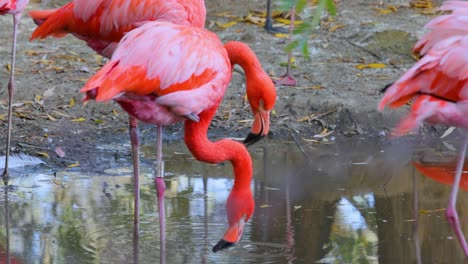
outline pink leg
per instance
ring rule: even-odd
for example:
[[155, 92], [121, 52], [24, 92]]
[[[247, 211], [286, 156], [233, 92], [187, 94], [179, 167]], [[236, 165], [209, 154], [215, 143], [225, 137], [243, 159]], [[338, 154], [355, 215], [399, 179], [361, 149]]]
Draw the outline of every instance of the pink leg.
[[163, 126], [157, 126], [157, 155], [156, 164], [157, 162], [155, 174], [156, 175], [155, 180], [155, 185], [157, 193], [158, 206], [159, 212], [160, 236], [160, 263], [163, 264], [165, 263], [165, 218], [164, 195], [165, 191], [164, 172], [164, 162], [162, 158], [162, 140]]
[[163, 145], [162, 141], [163, 127], [161, 126], [157, 126], [157, 136], [156, 134], [157, 140], [157, 146], [156, 173], [156, 177], [164, 177], [164, 162], [162, 158], [163, 154], [162, 153], [162, 145]]
[[139, 216], [140, 200], [140, 195], [139, 172], [139, 141], [138, 122], [134, 117], [129, 116], [129, 130], [132, 149], [133, 166], [134, 190], [134, 229], [133, 235], [134, 257], [134, 262], [138, 264], [139, 248], [139, 240], [140, 220]]
[[457, 196], [461, 179], [463, 168], [468, 142], [468, 136], [466, 136], [463, 143], [460, 153], [459, 159], [457, 165], [456, 173], [454, 182], [452, 188], [449, 201], [446, 212], [446, 216], [456, 235], [464, 252], [466, 257], [468, 258], [468, 246], [463, 233], [460, 226], [459, 217], [456, 208], [456, 204]]
[[[293, 78], [291, 74], [292, 55], [292, 51], [291, 49], [288, 53], [288, 61], [286, 74], [284, 75], [282, 79], [274, 83], [287, 86], [295, 86], [297, 85], [297, 81]], [[291, 16], [290, 20], [291, 20], [290, 24], [289, 35], [289, 41], [291, 42], [292, 37], [294, 28], [295, 14], [295, 8], [294, 5], [291, 9]]]
[[11, 142], [12, 118], [12, 109], [13, 99], [15, 88], [15, 84], [14, 75], [15, 71], [16, 51], [17, 31], [20, 18], [21, 14], [13, 14], [13, 25], [14, 23], [13, 34], [12, 53], [11, 60], [11, 68], [10, 77], [8, 85], [9, 100], [8, 113], [7, 137], [5, 157], [5, 164], [4, 171], [2, 176], [5, 186], [8, 185], [9, 177], [8, 166], [9, 168], [9, 161]]

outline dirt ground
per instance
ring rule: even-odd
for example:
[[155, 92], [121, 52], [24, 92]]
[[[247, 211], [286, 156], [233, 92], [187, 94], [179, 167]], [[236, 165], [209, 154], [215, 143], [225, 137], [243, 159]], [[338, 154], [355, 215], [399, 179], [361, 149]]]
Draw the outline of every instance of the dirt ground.
[[[297, 66], [292, 72], [298, 83], [297, 87], [277, 86], [278, 98], [274, 113], [271, 119], [271, 138], [291, 140], [291, 132], [301, 140], [327, 141], [339, 136], [385, 136], [405, 111], [401, 110], [379, 113], [376, 108], [381, 88], [395, 80], [415, 62], [410, 48], [424, 32], [423, 25], [434, 16], [431, 9], [410, 8], [409, 0], [383, 1], [383, 5], [379, 5], [379, 1], [355, 0], [351, 1], [337, 1], [337, 16], [332, 21], [326, 14], [322, 18], [322, 26], [310, 40], [311, 60], [305, 60], [297, 50], [294, 54]], [[65, 165], [88, 162], [90, 153], [95, 153], [97, 144], [128, 141], [126, 115], [115, 103], [98, 105], [94, 102], [84, 105], [80, 102], [82, 95], [77, 93], [88, 78], [106, 62], [83, 43], [71, 36], [63, 38], [29, 42], [28, 38], [36, 26], [26, 15], [21, 19], [17, 66], [17, 91], [15, 101], [13, 144], [16, 151], [46, 157]], [[246, 0], [231, 1], [207, 0], [208, 9], [207, 28], [217, 33], [223, 41], [236, 40], [248, 43], [256, 53], [266, 71], [274, 78], [280, 77], [286, 71], [282, 63], [286, 61], [285, 47], [286, 40], [266, 33], [262, 27], [252, 24], [241, 22], [225, 29], [218, 25], [234, 20], [228, 15], [246, 16], [250, 10], [264, 10], [265, 0], [250, 1]], [[230, 86], [211, 128], [214, 137], [242, 137], [246, 135], [252, 118], [250, 111], [243, 98], [245, 92], [243, 75], [235, 72]], [[0, 54], [0, 127], [0, 147], [5, 142], [7, 99], [7, 86], [12, 24], [10, 15], [0, 18], [2, 24]], [[165, 140], [179, 140], [182, 136], [182, 125], [166, 128]], [[142, 125], [143, 142], [154, 140], [152, 126]], [[50, 1], [46, 3], [31, 3], [27, 10], [60, 5], [64, 3]], [[357, 68], [371, 63], [385, 64], [385, 68]], [[58, 146], [66, 152], [66, 158], [58, 159], [55, 150]], [[424, 127], [423, 132], [434, 131], [432, 127]]]

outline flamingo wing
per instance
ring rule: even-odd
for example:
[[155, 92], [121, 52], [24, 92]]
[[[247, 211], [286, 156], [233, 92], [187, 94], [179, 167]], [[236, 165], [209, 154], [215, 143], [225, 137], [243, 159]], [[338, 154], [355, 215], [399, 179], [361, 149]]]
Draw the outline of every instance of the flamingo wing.
[[58, 37], [62, 37], [70, 32], [78, 38], [87, 42], [90, 47], [106, 57], [110, 57], [116, 45], [110, 45], [114, 42], [117, 43], [125, 33], [139, 26], [141, 22], [160, 20], [165, 20], [176, 24], [189, 25], [200, 27], [204, 26], [206, 14], [205, 6], [203, 0], [195, 0], [191, 1], [183, 0], [96, 0], [92, 1], [84, 0], [75, 0], [56, 10], [47, 10], [31, 11], [29, 14], [39, 26], [35, 30], [32, 34], [31, 40], [38, 38], [45, 38], [49, 36]]
[[413, 51], [424, 55], [437, 43], [452, 36], [468, 35], [468, 2], [464, 1], [446, 1], [440, 8], [441, 11], [450, 11], [450, 14], [440, 16], [431, 20], [431, 21], [424, 26], [427, 29], [431, 30], [423, 36], [415, 45]]
[[26, 7], [29, 1], [30, 0], [0, 0], [0, 15], [5, 14], [14, 14], [22, 12]]
[[394, 108], [401, 106], [410, 100], [415, 96], [422, 94], [432, 95], [445, 100], [454, 102], [468, 99], [468, 36], [453, 36], [436, 43], [427, 53], [427, 54], [393, 84], [386, 91], [379, 104], [379, 110], [382, 110], [387, 104]]
[[81, 91], [87, 93], [85, 100], [90, 99], [89, 93], [94, 93], [93, 97], [97, 101], [105, 101], [118, 98], [123, 95], [128, 94], [140, 96], [156, 96], [155, 103], [168, 107], [175, 115], [182, 115], [197, 114], [206, 109], [218, 104], [221, 100], [231, 76], [231, 68], [229, 59], [223, 45], [215, 34], [198, 28], [182, 26], [164, 22], [150, 22], [128, 33], [122, 40], [115, 51], [110, 62], [91, 78]]

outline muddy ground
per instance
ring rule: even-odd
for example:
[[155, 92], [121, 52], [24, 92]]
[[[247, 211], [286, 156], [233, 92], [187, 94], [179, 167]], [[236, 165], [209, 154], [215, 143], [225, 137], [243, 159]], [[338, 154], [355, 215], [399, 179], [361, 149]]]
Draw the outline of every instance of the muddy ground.
[[[338, 15], [332, 21], [325, 14], [322, 18], [322, 26], [310, 40], [311, 60], [305, 60], [299, 52], [295, 52], [296, 64], [293, 73], [298, 82], [297, 87], [277, 86], [278, 98], [274, 113], [271, 119], [271, 138], [290, 140], [292, 131], [298, 141], [310, 143], [311, 138], [319, 143], [341, 137], [384, 137], [405, 111], [401, 110], [379, 113], [376, 109], [382, 88], [393, 81], [415, 62], [410, 48], [424, 32], [423, 25], [434, 16], [431, 9], [410, 8], [408, 0], [394, 1], [384, 1], [383, 5], [379, 5], [379, 1], [355, 0], [351, 1], [337, 1]], [[103, 150], [95, 147], [101, 143], [128, 142], [126, 126], [127, 116], [115, 103], [97, 105], [94, 101], [84, 106], [80, 101], [82, 97], [78, 92], [88, 78], [106, 62], [81, 42], [71, 36], [60, 39], [49, 38], [41, 41], [27, 42], [36, 25], [25, 15], [21, 21], [17, 65], [17, 87], [14, 122], [13, 145], [16, 151], [49, 158], [53, 162], [67, 166], [76, 163], [94, 165], [100, 161], [91, 155]], [[209, 0], [207, 4], [208, 11], [207, 28], [217, 33], [223, 41], [236, 40], [246, 42], [254, 49], [267, 72], [275, 79], [286, 72], [281, 63], [286, 61], [285, 40], [266, 33], [261, 26], [241, 22], [231, 27], [221, 29], [218, 25], [234, 20], [226, 15], [246, 16], [250, 10], [264, 10], [265, 0], [250, 1], [246, 0], [231, 1]], [[243, 75], [235, 72], [230, 86], [211, 128], [213, 137], [241, 137], [246, 135], [252, 118], [250, 111], [243, 99], [245, 89]], [[2, 28], [0, 32], [0, 77], [2, 81], [0, 93], [0, 147], [5, 142], [7, 97], [6, 93], [11, 37], [11, 17], [0, 17]], [[166, 128], [165, 141], [178, 140], [182, 138], [182, 125], [176, 125]], [[142, 125], [143, 144], [152, 144], [154, 131], [151, 126]], [[27, 10], [60, 5], [60, 1], [46, 3], [31, 3]], [[371, 63], [383, 63], [387, 67], [360, 69], [356, 66]], [[425, 126], [422, 131], [440, 133], [444, 129]], [[58, 147], [64, 150], [66, 157], [60, 159], [54, 150]], [[121, 152], [114, 151], [114, 155], [130, 155], [125, 147]], [[326, 137], [313, 137], [321, 133]]]

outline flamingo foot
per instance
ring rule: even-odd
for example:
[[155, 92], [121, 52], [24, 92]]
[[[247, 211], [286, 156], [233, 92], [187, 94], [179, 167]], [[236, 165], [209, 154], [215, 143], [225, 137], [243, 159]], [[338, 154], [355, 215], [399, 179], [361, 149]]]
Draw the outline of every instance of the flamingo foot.
[[449, 205], [445, 213], [449, 223], [452, 227], [455, 233], [464, 252], [466, 258], [468, 258], [468, 245], [467, 243], [460, 225], [459, 218], [458, 214], [455, 207]]
[[273, 34], [285, 34], [289, 32], [290, 31], [286, 28], [282, 27], [274, 27], [272, 23], [272, 21], [267, 19], [265, 23], [264, 28], [268, 33]]
[[275, 84], [279, 85], [290, 86], [295, 86], [297, 85], [297, 81], [291, 76], [287, 74], [288, 75], [283, 76], [283, 78], [277, 81], [275, 81]]

